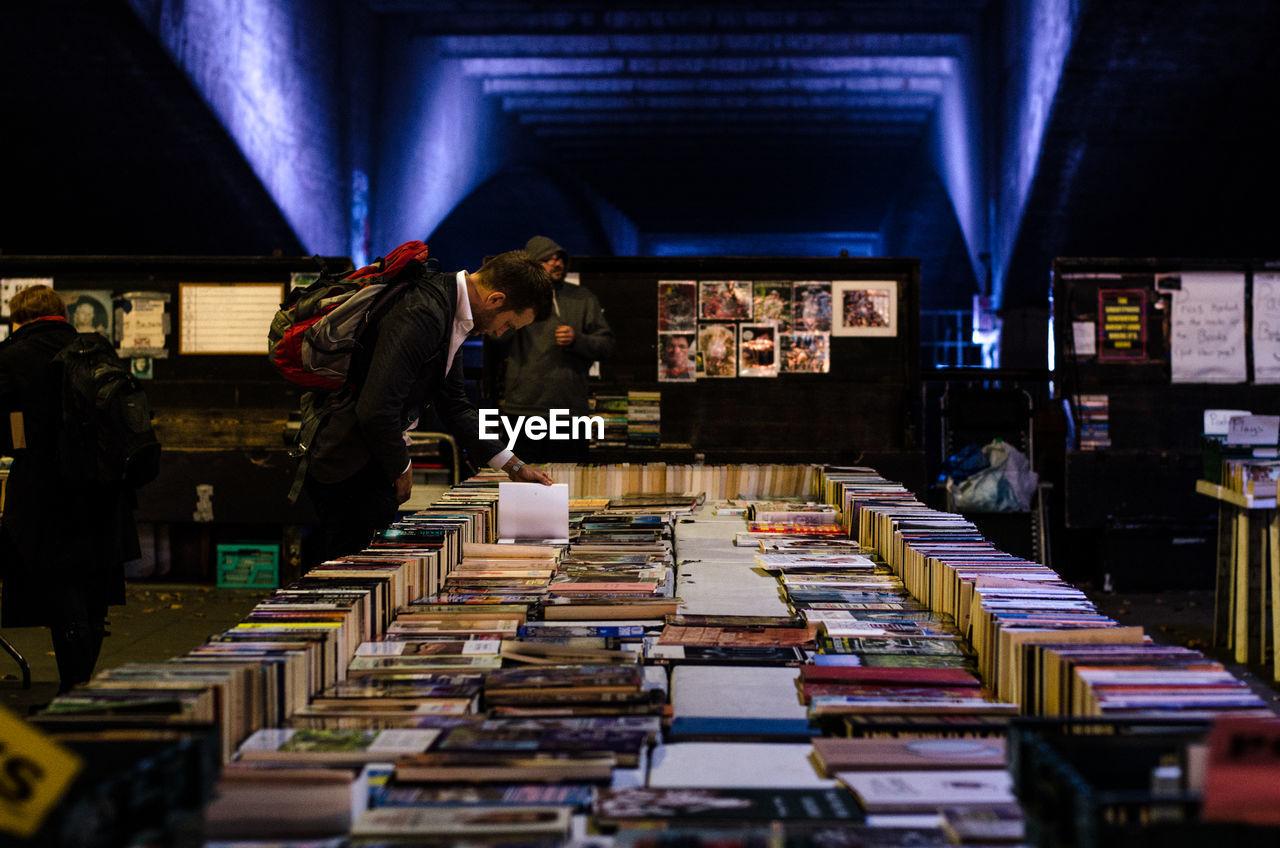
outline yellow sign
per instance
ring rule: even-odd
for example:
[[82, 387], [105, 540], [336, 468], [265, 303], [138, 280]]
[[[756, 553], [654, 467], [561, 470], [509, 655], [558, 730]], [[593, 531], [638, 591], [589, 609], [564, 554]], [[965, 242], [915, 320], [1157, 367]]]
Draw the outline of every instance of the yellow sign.
[[24, 839], [34, 835], [80, 771], [82, 766], [80, 758], [6, 709], [0, 706], [0, 833], [9, 833]]

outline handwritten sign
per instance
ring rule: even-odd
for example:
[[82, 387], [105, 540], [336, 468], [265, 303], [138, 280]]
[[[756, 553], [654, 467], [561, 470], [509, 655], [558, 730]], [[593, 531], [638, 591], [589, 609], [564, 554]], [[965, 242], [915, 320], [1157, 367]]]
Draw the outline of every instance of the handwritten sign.
[[1277, 445], [1280, 441], [1280, 416], [1260, 415], [1241, 415], [1230, 418], [1228, 427], [1226, 443], [1233, 445]]
[[273, 317], [284, 295], [284, 285], [279, 283], [179, 283], [179, 353], [184, 354], [267, 354], [267, 332]]
[[1172, 293], [1170, 346], [1171, 380], [1175, 383], [1243, 383], [1246, 379], [1244, 307], [1244, 274], [1232, 272], [1182, 272], [1180, 289]]
[[1252, 325], [1253, 339], [1254, 382], [1258, 384], [1280, 384], [1280, 272], [1256, 272], [1253, 281], [1253, 321]]
[[1100, 289], [1098, 293], [1099, 301], [1099, 320], [1098, 359], [1104, 361], [1143, 360], [1146, 356], [1146, 304], [1145, 289]]
[[1203, 433], [1207, 435], [1226, 435], [1229, 430], [1230, 419], [1234, 417], [1250, 415], [1249, 410], [1221, 409], [1205, 409], [1203, 413]]
[[44, 821], [66, 791], [82, 767], [80, 758], [46, 735], [27, 724], [8, 710], [0, 708], [0, 786], [0, 834], [9, 833], [26, 840], [37, 833]]

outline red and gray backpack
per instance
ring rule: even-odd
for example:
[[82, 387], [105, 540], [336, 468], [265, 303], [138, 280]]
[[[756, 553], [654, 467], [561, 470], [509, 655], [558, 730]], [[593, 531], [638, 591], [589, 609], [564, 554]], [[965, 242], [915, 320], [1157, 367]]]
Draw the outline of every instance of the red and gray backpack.
[[308, 467], [310, 445], [333, 409], [359, 387], [348, 384], [354, 355], [361, 350], [360, 337], [403, 289], [419, 277], [418, 272], [427, 261], [428, 246], [420, 241], [410, 241], [396, 248], [384, 258], [340, 278], [322, 272], [320, 279], [308, 286], [291, 291], [272, 320], [268, 336], [269, 355], [275, 368], [289, 381], [310, 389], [301, 396], [301, 423], [293, 455], [301, 460], [288, 499], [294, 503], [301, 492]]
[[268, 350], [272, 363], [286, 380], [311, 389], [336, 390], [346, 385], [353, 355], [359, 347], [360, 336], [394, 298], [416, 275], [409, 272], [427, 262], [428, 246], [420, 241], [410, 241], [369, 265], [337, 279], [322, 273], [321, 278], [311, 285], [291, 291], [273, 318], [268, 335]]

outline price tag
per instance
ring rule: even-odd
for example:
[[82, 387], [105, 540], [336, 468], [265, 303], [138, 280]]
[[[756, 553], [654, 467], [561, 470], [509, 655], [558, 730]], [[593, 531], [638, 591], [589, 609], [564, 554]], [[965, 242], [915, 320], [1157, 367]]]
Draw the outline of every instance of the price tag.
[[0, 706], [0, 833], [10, 833], [24, 840], [37, 833], [47, 816], [62, 797], [82, 767], [81, 759], [41, 732], [25, 723], [11, 712]]

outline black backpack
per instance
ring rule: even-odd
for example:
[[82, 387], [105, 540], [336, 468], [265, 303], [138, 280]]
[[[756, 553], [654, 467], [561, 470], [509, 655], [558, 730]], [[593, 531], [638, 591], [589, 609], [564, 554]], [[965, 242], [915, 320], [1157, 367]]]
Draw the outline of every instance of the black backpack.
[[53, 361], [61, 368], [62, 408], [62, 425], [58, 443], [61, 475], [67, 481], [101, 487], [123, 485], [138, 487], [155, 479], [159, 471], [160, 446], [151, 422], [151, 409], [140, 383], [116, 354], [111, 344], [97, 332], [81, 333], [57, 354]]

